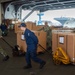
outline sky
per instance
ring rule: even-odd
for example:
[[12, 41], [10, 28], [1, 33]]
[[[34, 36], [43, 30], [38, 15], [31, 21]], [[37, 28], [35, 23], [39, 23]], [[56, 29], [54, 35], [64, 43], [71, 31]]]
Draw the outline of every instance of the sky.
[[[53, 19], [55, 17], [74, 17], [75, 19], [75, 8], [71, 8], [73, 9], [67, 9], [57, 10], [53, 10], [49, 11], [51, 10], [45, 12], [44, 15], [45, 13], [44, 18], [46, 16], [49, 18]], [[47, 13], [47, 14], [46, 15], [46, 13]], [[48, 17], [48, 16], [49, 16], [50, 17]]]
[[[71, 9], [67, 9], [53, 10], [49, 10], [42, 13], [44, 14], [41, 18], [42, 20], [46, 20], [54, 22], [57, 22], [53, 19], [56, 17], [68, 17], [75, 18], [75, 8], [69, 8]], [[30, 21], [34, 22], [38, 20], [39, 20], [39, 16], [36, 14], [39, 12], [36, 11], [32, 13], [25, 21]], [[22, 18], [24, 18], [24, 16], [25, 16], [29, 13], [27, 12], [31, 12], [27, 10], [27, 11], [22, 10]]]

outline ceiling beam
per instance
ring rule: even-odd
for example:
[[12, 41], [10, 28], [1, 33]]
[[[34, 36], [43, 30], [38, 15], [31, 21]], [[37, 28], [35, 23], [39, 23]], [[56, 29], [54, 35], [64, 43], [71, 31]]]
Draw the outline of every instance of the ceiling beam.
[[0, 0], [0, 3], [11, 1], [13, 0]]

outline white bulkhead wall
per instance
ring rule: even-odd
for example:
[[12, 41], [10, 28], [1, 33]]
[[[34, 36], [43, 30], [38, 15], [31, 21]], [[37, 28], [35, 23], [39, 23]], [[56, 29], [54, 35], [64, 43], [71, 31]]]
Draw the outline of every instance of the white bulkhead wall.
[[14, 19], [15, 17], [15, 10], [13, 5], [9, 4], [6, 8], [5, 13], [5, 19]]
[[[19, 16], [20, 12], [18, 9], [17, 14], [15, 11], [15, 9], [13, 5], [11, 5], [11, 3], [6, 7], [5, 14], [5, 19], [13, 19], [18, 18], [19, 20], [20, 16], [20, 14]], [[16, 14], [18, 15], [16, 17], [15, 13]]]

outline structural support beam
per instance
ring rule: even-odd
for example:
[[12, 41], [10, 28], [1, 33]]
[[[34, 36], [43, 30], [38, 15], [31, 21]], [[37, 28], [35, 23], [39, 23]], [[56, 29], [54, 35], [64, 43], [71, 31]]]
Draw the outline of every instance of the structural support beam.
[[32, 12], [30, 12], [21, 20], [24, 21], [34, 12], [34, 8], [33, 10], [30, 11]]
[[13, 0], [0, 0], [0, 3], [11, 1]]

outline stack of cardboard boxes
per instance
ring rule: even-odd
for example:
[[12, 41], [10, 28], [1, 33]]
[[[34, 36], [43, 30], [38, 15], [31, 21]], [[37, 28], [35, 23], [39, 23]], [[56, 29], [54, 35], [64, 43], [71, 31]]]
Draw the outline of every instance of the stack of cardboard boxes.
[[[30, 29], [31, 31], [34, 32], [35, 34], [38, 37], [39, 43], [42, 47], [38, 46], [38, 48], [37, 48], [37, 53], [39, 53], [39, 52], [44, 52], [43, 48], [45, 48], [46, 49], [46, 32], [43, 31], [37, 31], [38, 28], [37, 28], [37, 26], [35, 25], [35, 23], [28, 22], [26, 23], [27, 28]], [[23, 39], [23, 31], [18, 27], [20, 25], [20, 23], [18, 23], [15, 25], [15, 32], [17, 34], [17, 45], [19, 45], [22, 51], [26, 52], [26, 47], [27, 47], [25, 40]], [[43, 47], [43, 48], [42, 48]]]

